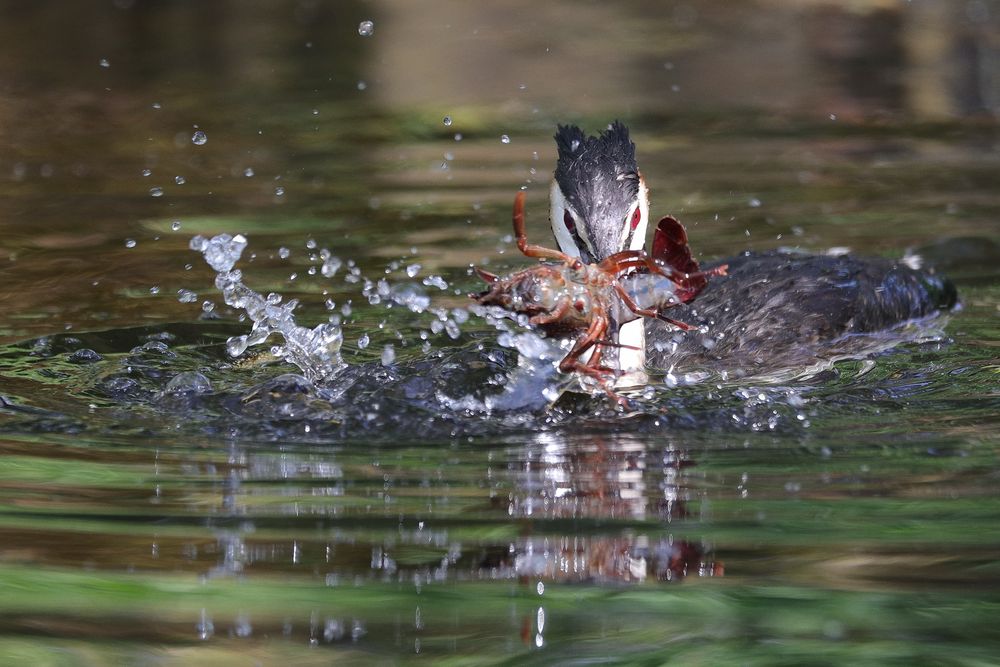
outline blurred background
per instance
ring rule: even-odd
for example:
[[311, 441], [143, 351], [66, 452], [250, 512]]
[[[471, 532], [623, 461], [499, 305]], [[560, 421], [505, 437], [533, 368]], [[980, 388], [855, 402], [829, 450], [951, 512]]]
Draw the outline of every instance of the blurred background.
[[[528, 185], [531, 232], [542, 240], [555, 125], [574, 121], [595, 132], [617, 118], [631, 124], [653, 200], [653, 215], [676, 214], [694, 231], [695, 250], [710, 257], [789, 243], [815, 249], [843, 244], [888, 253], [946, 237], [996, 232], [997, 114], [1000, 104], [1000, 5], [986, 1], [725, 2], [525, 2], [393, 1], [173, 2], [158, 0], [0, 2], [0, 213], [6, 310], [26, 322], [0, 326], [0, 338], [43, 332], [45, 313], [70, 324], [99, 316], [116, 321], [151, 287], [159, 286], [157, 305], [124, 319], [187, 316], [163, 297], [196, 284], [177, 274], [190, 231], [236, 231], [312, 231], [356, 255], [398, 256], [417, 245], [426, 263], [446, 271], [488, 258], [509, 228], [507, 209], [515, 187]], [[197, 131], [205, 132], [205, 144], [191, 142]]]

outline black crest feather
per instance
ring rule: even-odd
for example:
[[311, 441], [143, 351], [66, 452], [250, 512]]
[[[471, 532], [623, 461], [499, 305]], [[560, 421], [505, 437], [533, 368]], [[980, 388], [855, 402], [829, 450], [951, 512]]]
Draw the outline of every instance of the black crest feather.
[[555, 138], [558, 154], [555, 178], [568, 202], [582, 219], [576, 223], [587, 225], [589, 234], [599, 255], [606, 256], [616, 251], [620, 239], [621, 225], [639, 191], [639, 182], [634, 143], [630, 140], [628, 127], [616, 120], [597, 136], [587, 136], [579, 127], [572, 125], [558, 126]]

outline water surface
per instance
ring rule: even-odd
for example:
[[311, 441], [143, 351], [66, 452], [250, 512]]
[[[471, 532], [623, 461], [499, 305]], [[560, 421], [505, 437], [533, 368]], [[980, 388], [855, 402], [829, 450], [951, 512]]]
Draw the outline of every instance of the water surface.
[[[997, 3], [853, 3], [851, 11], [820, 3], [668, 3], [651, 13], [645, 4], [431, 2], [130, 3], [0, 3], [0, 301], [0, 662], [24, 664], [327, 664], [331, 662], [794, 664], [991, 664], [1000, 656], [998, 445], [999, 190]], [[500, 273], [529, 264], [510, 243], [510, 206], [517, 188], [527, 187], [529, 234], [543, 243], [555, 123], [577, 122], [594, 132], [616, 117], [630, 123], [656, 215], [676, 214], [703, 259], [784, 246], [890, 256], [917, 253], [956, 280], [963, 306], [892, 349], [790, 379], [669, 385], [659, 375], [626, 415], [599, 396], [565, 395], [556, 406], [485, 410], [483, 400], [517, 375], [516, 355], [491, 323], [461, 314], [477, 284], [470, 262]], [[225, 341], [249, 330], [213, 287], [214, 273], [187, 244], [194, 234], [244, 233], [250, 242], [240, 266], [253, 289], [301, 300], [295, 317], [309, 327], [340, 314], [347, 368], [325, 392], [304, 382], [293, 365], [228, 356]], [[419, 286], [431, 303], [420, 312], [370, 301], [363, 278]], [[345, 262], [331, 279], [319, 271], [321, 247]]]

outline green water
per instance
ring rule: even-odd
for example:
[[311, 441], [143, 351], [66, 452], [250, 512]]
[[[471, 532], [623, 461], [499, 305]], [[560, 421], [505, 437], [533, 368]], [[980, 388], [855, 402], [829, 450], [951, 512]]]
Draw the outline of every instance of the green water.
[[[853, 3], [851, 11], [814, 3], [637, 3], [279, 2], [138, 2], [0, 2], [0, 519], [0, 664], [62, 665], [429, 664], [995, 664], [1000, 661], [1000, 438], [1000, 250], [1000, 142], [997, 52], [1000, 4]], [[431, 331], [432, 316], [367, 304], [359, 284], [309, 274], [310, 238], [373, 277], [399, 278], [409, 264], [450, 284], [427, 290], [438, 307], [463, 308], [476, 284], [470, 262], [500, 272], [526, 265], [509, 240], [512, 194], [527, 185], [529, 234], [543, 243], [555, 123], [577, 121], [593, 132], [616, 117], [630, 123], [656, 216], [672, 212], [687, 225], [695, 252], [706, 258], [784, 246], [898, 257], [911, 248], [955, 279], [963, 306], [911, 343], [789, 383], [697, 384], [669, 391], [659, 383], [636, 414], [620, 415], [601, 397], [570, 397], [555, 409], [487, 414], [446, 403], [496, 379], [513, 363], [491, 326], [472, 317], [456, 339]], [[299, 319], [319, 323], [326, 298], [353, 306], [344, 319], [345, 395], [324, 401], [281, 376], [293, 367], [228, 359], [225, 340], [248, 329], [213, 290], [213, 274], [187, 245], [192, 234], [246, 233], [251, 243], [241, 268], [254, 289], [300, 298]], [[207, 396], [165, 393], [168, 381], [182, 371], [201, 371], [214, 388]], [[395, 346], [396, 369], [377, 363], [388, 344]], [[364, 19], [376, 22], [370, 38], [357, 35]], [[198, 293], [194, 303], [177, 301], [181, 288]]]

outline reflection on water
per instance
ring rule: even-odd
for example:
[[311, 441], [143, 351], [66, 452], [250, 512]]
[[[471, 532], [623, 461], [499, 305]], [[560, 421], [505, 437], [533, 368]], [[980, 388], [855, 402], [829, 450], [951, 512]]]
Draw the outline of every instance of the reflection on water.
[[[998, 156], [995, 114], [1000, 106], [997, 2], [599, 3], [324, 2], [46, 2], [0, 4], [0, 304], [0, 664], [314, 664], [415, 660], [470, 662], [887, 663], [991, 664], [998, 652], [997, 469]], [[702, 260], [788, 245], [818, 252], [836, 246], [898, 258], [910, 249], [955, 279], [964, 305], [934, 335], [781, 382], [694, 382], [656, 377], [629, 414], [618, 414], [601, 399], [566, 393], [557, 403], [515, 404], [503, 393], [513, 377], [539, 379], [515, 354], [514, 335], [466, 312], [470, 262], [501, 274], [526, 264], [510, 244], [510, 196], [527, 187], [530, 237], [541, 241], [556, 122], [579, 122], [592, 132], [616, 117], [631, 124], [656, 215], [677, 214]], [[189, 238], [244, 233], [251, 243], [239, 266], [252, 289], [299, 302], [295, 321], [311, 329], [335, 316], [343, 334], [338, 391], [320, 390], [280, 361], [230, 358], [226, 343], [252, 327], [224, 304]]]
[[[545, 433], [536, 444], [525, 448], [512, 486], [518, 491], [507, 495], [509, 516], [550, 519], [613, 520], [627, 524], [652, 522], [668, 526], [675, 519], [688, 518], [689, 490], [683, 482], [683, 470], [694, 464], [683, 452], [671, 449], [648, 453], [643, 440], [626, 436], [574, 438], [571, 443]], [[679, 580], [689, 575], [705, 576], [722, 575], [722, 565], [705, 559], [704, 546], [690, 541], [630, 533], [614, 537], [565, 536], [560, 539], [527, 538], [516, 548], [515, 570], [519, 576], [545, 577], [561, 581], [627, 582], [640, 583], [649, 578], [659, 581]]]

